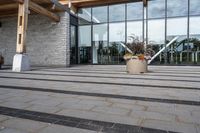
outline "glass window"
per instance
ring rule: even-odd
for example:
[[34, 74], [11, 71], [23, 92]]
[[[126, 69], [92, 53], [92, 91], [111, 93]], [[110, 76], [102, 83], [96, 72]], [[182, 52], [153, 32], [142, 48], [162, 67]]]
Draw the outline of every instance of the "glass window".
[[91, 46], [91, 26], [79, 26], [79, 45], [80, 47], [84, 47]]
[[115, 5], [109, 6], [109, 20], [110, 22], [119, 21], [125, 21], [125, 4], [121, 4], [119, 5]]
[[136, 37], [141, 41], [143, 41], [143, 29], [142, 31], [143, 27], [143, 21], [133, 21], [131, 22], [127, 22], [127, 43], [129, 41], [130, 37], [131, 36], [135, 36]]
[[189, 44], [190, 54], [191, 52], [190, 56], [190, 60], [191, 62], [196, 64], [200, 64], [200, 16], [195, 16], [197, 17], [190, 17], [190, 29]]
[[91, 47], [91, 26], [89, 25], [85, 26], [79, 26], [79, 40], [78, 38], [79, 42], [78, 40], [79, 44], [78, 42], [79, 47], [78, 48], [79, 54], [79, 58], [78, 62], [84, 64], [90, 63], [92, 62], [91, 58], [92, 60], [91, 54], [92, 56]]
[[200, 15], [200, 7], [199, 9], [200, 4], [200, 0], [190, 0], [190, 15]]
[[94, 23], [100, 23], [107, 22], [108, 17], [107, 12], [108, 14], [107, 8], [108, 10], [107, 6], [102, 6], [104, 7], [96, 7], [91, 10], [93, 10], [92, 14], [93, 13], [92, 19]]
[[121, 23], [110, 23], [109, 28], [109, 35], [110, 33], [109, 37], [109, 41], [112, 42], [125, 42], [125, 23], [123, 22]]
[[102, 64], [107, 64], [108, 60], [108, 44], [107, 40], [109, 38], [107, 37], [108, 33], [107, 28], [107, 24], [99, 24], [101, 25], [97, 24], [99, 25], [93, 25], [93, 64], [97, 64], [95, 63]]
[[174, 64], [182, 64], [186, 63], [188, 59], [187, 58], [188, 53], [187, 49], [188, 45], [187, 40], [187, 18], [185, 17], [181, 17], [183, 18], [168, 18], [167, 23], [167, 38], [166, 42], [168, 43], [173, 39], [176, 37], [178, 37], [178, 39], [173, 42], [168, 48], [167, 53], [168, 57], [167, 58], [169, 63]]
[[[152, 49], [154, 54], [160, 51], [165, 45], [165, 19], [154, 19], [153, 21], [153, 19], [148, 21], [148, 42], [147, 49], [150, 48]], [[158, 57], [154, 59], [153, 63], [160, 64], [164, 63], [165, 62], [164, 59], [165, 59], [164, 56], [164, 50]]]
[[125, 50], [121, 44], [121, 43], [125, 43], [125, 23], [111, 23], [109, 27], [109, 42], [110, 40], [109, 45], [108, 51], [109, 57], [109, 63], [114, 64], [119, 64], [124, 63], [123, 55], [125, 54]]
[[171, 17], [182, 16], [187, 16], [188, 12], [188, 0], [167, 0], [167, 17]]
[[165, 0], [151, 0], [153, 1], [148, 1], [148, 18], [164, 18], [165, 16]]
[[165, 40], [164, 42], [165, 38], [165, 20], [163, 19], [158, 19], [154, 20], [149, 20], [148, 23], [148, 40], [149, 44], [157, 44], [161, 45], [159, 44], [164, 44]]
[[127, 3], [127, 20], [136, 20], [143, 19], [143, 2], [136, 2], [132, 3]]
[[79, 24], [90, 24], [91, 22], [91, 8], [81, 8], [80, 10], [79, 8], [78, 14], [79, 20]]

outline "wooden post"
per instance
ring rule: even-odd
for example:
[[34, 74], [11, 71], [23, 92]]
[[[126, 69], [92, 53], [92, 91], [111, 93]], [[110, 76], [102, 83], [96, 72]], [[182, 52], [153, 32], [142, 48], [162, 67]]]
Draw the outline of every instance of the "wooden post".
[[17, 39], [16, 52], [22, 54], [22, 53], [26, 53], [26, 34], [27, 28], [28, 16], [29, 12], [28, 8], [29, 4], [29, 0], [24, 0], [24, 2], [23, 3], [19, 3], [18, 15], [18, 19], [17, 34]]

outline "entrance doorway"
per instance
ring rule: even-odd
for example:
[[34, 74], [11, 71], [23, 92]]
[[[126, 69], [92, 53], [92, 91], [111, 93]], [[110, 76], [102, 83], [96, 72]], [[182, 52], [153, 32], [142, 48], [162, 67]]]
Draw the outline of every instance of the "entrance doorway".
[[78, 53], [77, 49], [78, 45], [77, 40], [77, 26], [73, 25], [71, 25], [70, 28], [70, 33], [71, 31], [70, 38], [70, 42], [71, 40], [70, 45], [70, 64], [77, 64], [78, 62]]

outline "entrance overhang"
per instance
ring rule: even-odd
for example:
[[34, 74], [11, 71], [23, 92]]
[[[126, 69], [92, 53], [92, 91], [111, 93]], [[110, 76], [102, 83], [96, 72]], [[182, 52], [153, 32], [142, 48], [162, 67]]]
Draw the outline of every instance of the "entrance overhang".
[[18, 16], [17, 32], [16, 51], [16, 55], [14, 56], [13, 63], [13, 71], [19, 72], [22, 71], [30, 70], [29, 58], [28, 57], [26, 53], [26, 35], [28, 22], [28, 18], [29, 14], [36, 14], [36, 13], [47, 17], [51, 19], [51, 20], [55, 22], [59, 22], [60, 20], [60, 16], [56, 13], [59, 12], [68, 11], [68, 8], [60, 3], [56, 0], [0, 0], [0, 18], [10, 17], [14, 16]]

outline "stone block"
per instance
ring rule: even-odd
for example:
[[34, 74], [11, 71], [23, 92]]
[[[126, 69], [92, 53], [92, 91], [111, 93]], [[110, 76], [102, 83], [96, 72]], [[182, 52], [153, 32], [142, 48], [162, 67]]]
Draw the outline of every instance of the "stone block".
[[30, 65], [29, 58], [27, 54], [16, 54], [14, 57], [13, 62], [13, 66], [12, 71], [17, 72], [25, 71], [29, 71], [30, 69]]

